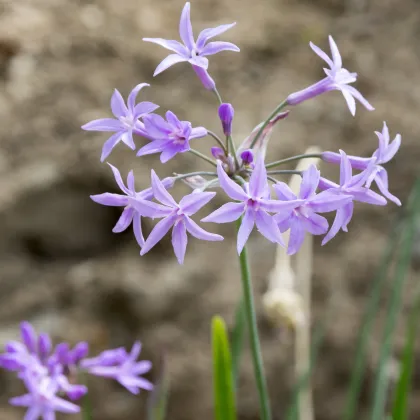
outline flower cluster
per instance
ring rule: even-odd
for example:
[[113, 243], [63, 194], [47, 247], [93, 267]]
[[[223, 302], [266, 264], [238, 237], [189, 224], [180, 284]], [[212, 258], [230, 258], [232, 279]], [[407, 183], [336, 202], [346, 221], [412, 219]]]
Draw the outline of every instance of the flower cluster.
[[137, 361], [141, 348], [140, 342], [135, 343], [130, 354], [123, 348], [108, 350], [93, 358], [87, 358], [89, 348], [87, 342], [81, 342], [71, 348], [68, 343], [63, 342], [54, 347], [48, 334], [44, 333], [37, 335], [32, 325], [27, 322], [21, 322], [21, 341], [10, 341], [6, 344], [4, 353], [0, 355], [0, 367], [17, 373], [18, 378], [22, 380], [27, 390], [26, 394], [10, 399], [11, 405], [27, 407], [26, 420], [36, 420], [40, 418], [46, 420], [54, 420], [55, 412], [70, 413], [76, 413], [80, 411], [80, 407], [73, 402], [83, 397], [88, 391], [87, 387], [79, 383], [83, 381], [83, 373], [114, 379], [135, 395], [142, 389], [150, 390], [154, 387], [150, 382], [139, 376], [148, 372], [151, 368], [151, 361]]
[[[297, 253], [304, 240], [306, 232], [313, 235], [324, 235], [322, 244], [328, 243], [340, 230], [346, 231], [353, 214], [355, 201], [376, 205], [386, 205], [388, 199], [400, 206], [400, 200], [389, 192], [388, 175], [383, 165], [393, 158], [402, 143], [400, 134], [391, 142], [385, 122], [381, 133], [376, 133], [379, 139], [379, 148], [369, 157], [347, 156], [344, 151], [334, 152], [327, 151], [319, 155], [326, 162], [340, 165], [340, 178], [338, 183], [322, 177], [317, 167], [311, 165], [305, 172], [299, 172], [301, 179], [300, 191], [296, 196], [286, 184], [277, 178], [297, 171], [272, 168], [313, 155], [300, 155], [269, 163], [265, 162], [268, 143], [275, 125], [291, 113], [285, 107], [297, 105], [332, 90], [341, 90], [352, 116], [356, 109], [356, 99], [368, 110], [373, 111], [373, 107], [352, 84], [357, 80], [357, 74], [344, 68], [339, 50], [333, 38], [329, 37], [331, 58], [318, 47], [310, 43], [312, 50], [327, 63], [326, 77], [305, 89], [290, 94], [275, 110], [266, 121], [260, 123], [237, 148], [232, 137], [233, 105], [223, 102], [214, 80], [208, 72], [209, 64], [208, 56], [224, 51], [240, 51], [237, 46], [229, 42], [208, 41], [232, 28], [235, 23], [202, 30], [195, 40], [190, 17], [190, 3], [186, 3], [181, 15], [179, 30], [181, 42], [159, 38], [146, 38], [142, 40], [157, 44], [173, 52], [160, 63], [155, 71], [154, 76], [181, 62], [189, 62], [205, 88], [214, 92], [219, 102], [218, 112], [222, 131], [222, 137], [200, 126], [194, 127], [190, 121], [181, 121], [172, 111], [166, 111], [165, 118], [153, 112], [159, 107], [151, 102], [136, 103], [136, 96], [145, 83], [137, 85], [129, 95], [126, 105], [117, 89], [112, 97], [111, 106], [115, 119], [107, 118], [93, 121], [83, 126], [86, 130], [109, 131], [116, 132], [104, 144], [101, 160], [106, 159], [116, 144], [121, 141], [134, 150], [133, 133], [149, 141], [138, 149], [137, 156], [159, 153], [161, 162], [166, 163], [179, 153], [190, 152], [215, 168], [212, 172], [203, 170], [185, 174], [177, 174], [161, 180], [152, 169], [151, 174], [151, 187], [139, 192], [135, 190], [134, 175], [130, 172], [125, 185], [117, 168], [110, 165], [117, 183], [123, 194], [105, 193], [91, 196], [92, 200], [104, 205], [123, 207], [123, 213], [112, 231], [121, 232], [133, 222], [134, 233], [143, 255], [153, 247], [172, 229], [172, 244], [179, 263], [183, 263], [187, 245], [187, 232], [194, 237], [206, 241], [219, 241], [223, 239], [220, 235], [208, 232], [193, 221], [192, 216], [217, 194], [209, 189], [221, 188], [231, 200], [201, 220], [202, 222], [229, 223], [240, 219], [237, 240], [237, 252], [241, 253], [254, 227], [269, 241], [285, 246], [289, 254]], [[211, 157], [192, 149], [191, 142], [209, 136], [218, 144], [209, 146]], [[193, 192], [176, 201], [168, 191], [179, 180], [192, 188]], [[160, 219], [147, 238], [142, 237], [141, 218]], [[335, 211], [335, 217], [331, 226], [323, 214]], [[290, 230], [289, 243], [285, 245], [281, 234]], [[380, 193], [371, 190], [374, 181]]]

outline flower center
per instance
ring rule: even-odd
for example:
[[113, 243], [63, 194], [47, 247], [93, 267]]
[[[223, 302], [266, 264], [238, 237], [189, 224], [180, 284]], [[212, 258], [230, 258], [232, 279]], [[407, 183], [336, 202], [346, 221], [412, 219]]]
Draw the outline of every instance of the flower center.
[[133, 122], [133, 118], [125, 116], [121, 116], [119, 119], [119, 120], [125, 128], [131, 129], [134, 128], [135, 122], [134, 120]]
[[258, 199], [249, 198], [247, 202], [247, 206], [248, 208], [252, 208], [253, 210], [258, 211], [260, 207], [260, 203]]

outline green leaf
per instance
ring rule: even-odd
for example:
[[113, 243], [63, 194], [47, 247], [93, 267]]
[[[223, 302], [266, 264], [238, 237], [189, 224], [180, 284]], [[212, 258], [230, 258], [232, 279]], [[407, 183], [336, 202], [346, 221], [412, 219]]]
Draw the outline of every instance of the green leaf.
[[169, 377], [166, 366], [166, 359], [163, 354], [161, 357], [161, 369], [153, 390], [149, 395], [147, 407], [147, 420], [164, 420], [166, 416], [167, 406], [169, 395], [169, 388], [170, 382]]
[[235, 395], [233, 380], [231, 356], [225, 322], [221, 317], [215, 316], [212, 320], [212, 340], [213, 362], [213, 376], [214, 394], [215, 416], [216, 420], [236, 420]]
[[420, 295], [418, 295], [413, 309], [408, 322], [408, 329], [402, 362], [401, 371], [397, 386], [396, 385], [392, 414], [392, 418], [395, 420], [408, 420], [409, 416], [408, 403], [408, 399], [410, 390], [412, 375], [415, 352], [414, 346], [416, 337], [416, 332], [418, 325], [418, 321], [420, 314]]
[[244, 301], [243, 296], [237, 306], [235, 314], [235, 321], [232, 336], [231, 342], [232, 354], [232, 373], [234, 385], [236, 389], [236, 387], [239, 374], [240, 361], [246, 330], [246, 317]]

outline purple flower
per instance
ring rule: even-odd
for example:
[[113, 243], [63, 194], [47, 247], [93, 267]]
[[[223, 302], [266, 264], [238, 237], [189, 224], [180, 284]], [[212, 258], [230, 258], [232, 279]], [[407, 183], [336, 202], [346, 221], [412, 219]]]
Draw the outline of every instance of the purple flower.
[[254, 157], [252, 149], [247, 149], [243, 151], [240, 156], [243, 164], [246, 166], [252, 165], [253, 161], [254, 161]]
[[148, 137], [144, 131], [142, 122], [138, 120], [145, 115], [156, 110], [159, 106], [149, 102], [135, 103], [137, 95], [142, 88], [150, 84], [143, 83], [136, 86], [129, 95], [128, 100], [126, 105], [119, 91], [115, 89], [114, 93], [111, 99], [111, 108], [115, 118], [105, 118], [92, 121], [82, 126], [83, 130], [94, 131], [115, 132], [105, 143], [102, 150], [101, 161], [103, 162], [109, 155], [115, 146], [121, 141], [134, 151], [136, 147], [133, 138], [133, 134], [136, 134]]
[[[351, 196], [353, 200], [370, 204], [377, 205], [386, 205], [386, 199], [372, 191], [367, 187], [362, 187], [375, 169], [375, 157], [371, 160], [368, 167], [362, 172], [352, 177], [352, 166], [349, 159], [344, 151], [340, 150], [341, 159], [340, 170], [340, 186], [323, 178], [320, 179], [319, 188], [338, 195], [344, 194]], [[322, 246], [336, 236], [340, 229], [347, 233], [347, 226], [353, 216], [354, 205], [352, 200], [337, 209], [336, 216], [330, 230], [323, 240]]]
[[269, 241], [278, 243], [283, 245], [281, 234], [272, 216], [267, 213], [272, 212], [278, 212], [282, 210], [290, 210], [298, 206], [302, 202], [299, 200], [284, 202], [270, 199], [270, 192], [267, 180], [267, 176], [263, 158], [261, 156], [257, 161], [255, 168], [248, 182], [242, 187], [229, 178], [222, 166], [222, 162], [218, 161], [217, 171], [220, 185], [229, 197], [238, 202], [225, 204], [221, 207], [202, 220], [203, 222], [226, 223], [232, 222], [243, 216], [242, 222], [238, 233], [237, 244], [237, 250], [240, 255], [255, 224], [262, 235], [266, 237]]
[[221, 121], [223, 129], [223, 131], [226, 136], [230, 136], [231, 135], [232, 127], [232, 122], [234, 115], [234, 109], [232, 105], [228, 103], [225, 103], [221, 104], [218, 110], [219, 117]]
[[164, 185], [152, 169], [151, 177], [152, 179], [152, 187], [154, 196], [162, 205], [155, 204], [155, 209], [149, 208], [144, 206], [144, 202], [137, 201], [133, 201], [132, 204], [140, 213], [149, 217], [164, 217], [156, 225], [145, 242], [139, 255], [144, 255], [159, 242], [172, 226], [172, 243], [174, 251], [179, 263], [183, 264], [185, 254], [187, 245], [187, 232], [198, 239], [209, 241], [219, 241], [224, 240], [222, 236], [210, 233], [204, 230], [193, 221], [190, 217], [204, 206], [215, 196], [216, 192], [194, 192], [183, 197], [178, 205], [173, 198], [166, 190]]
[[[388, 175], [386, 169], [381, 165], [390, 161], [395, 155], [399, 149], [401, 144], [401, 135], [397, 134], [393, 141], [390, 143], [389, 129], [384, 121], [382, 132], [375, 132], [379, 141], [379, 147], [376, 149], [371, 158], [363, 158], [355, 156], [348, 156], [348, 160], [353, 168], [359, 170], [366, 170], [373, 160], [374, 167], [370, 175], [366, 181], [366, 187], [370, 188], [372, 182], [375, 181], [381, 193], [389, 200], [400, 206], [401, 204], [399, 199], [389, 192], [388, 181]], [[331, 152], [324, 152], [322, 158], [324, 161], [336, 164], [342, 162], [342, 154]]]
[[153, 390], [153, 384], [147, 380], [138, 376], [145, 374], [151, 369], [152, 365], [150, 361], [136, 361], [141, 351], [141, 346], [140, 342], [136, 342], [133, 346], [129, 354], [120, 348], [113, 350], [107, 350], [95, 358], [91, 359], [85, 359], [82, 363], [82, 367], [87, 369], [90, 374], [104, 377], [111, 378], [117, 381], [129, 391], [134, 394], [138, 394], [140, 389]]
[[154, 77], [174, 64], [181, 62], [188, 62], [194, 66], [207, 70], [208, 66], [208, 59], [204, 56], [212, 55], [225, 50], [236, 51], [240, 51], [238, 47], [232, 43], [216, 41], [207, 43], [212, 38], [221, 34], [233, 27], [236, 23], [221, 25], [215, 28], [206, 29], [201, 31], [196, 42], [194, 39], [190, 16], [190, 4], [188, 1], [184, 7], [181, 16], [179, 27], [180, 36], [183, 43], [173, 40], [167, 40], [160, 38], [143, 38], [143, 41], [153, 42], [175, 53], [168, 56], [159, 64], [154, 73]]
[[56, 395], [60, 390], [59, 386], [54, 380], [49, 377], [45, 377], [39, 378], [29, 374], [24, 375], [24, 382], [28, 390], [28, 393], [24, 395], [10, 399], [9, 401], [11, 405], [18, 406], [29, 407], [24, 418], [26, 420], [37, 420], [41, 418], [44, 420], [55, 420], [55, 412], [69, 413], [70, 414], [80, 412], [80, 408], [76, 405], [59, 397]]
[[298, 198], [292, 191], [286, 183], [280, 182], [274, 185], [275, 190], [279, 199], [294, 202], [299, 198], [301, 204], [291, 209], [287, 209], [278, 213], [274, 218], [278, 224], [281, 232], [290, 229], [290, 237], [287, 251], [289, 255], [295, 254], [300, 248], [304, 240], [306, 232], [316, 235], [326, 234], [328, 227], [328, 221], [317, 213], [334, 211], [350, 202], [353, 197], [343, 194], [339, 195], [326, 191], [316, 194], [316, 190], [318, 186], [320, 178], [320, 173], [313, 164], [307, 170], [303, 172], [301, 185]]
[[332, 59], [323, 51], [311, 42], [310, 45], [313, 51], [329, 65], [330, 69], [324, 69], [327, 77], [303, 90], [294, 93], [288, 96], [287, 101], [288, 105], [295, 105], [329, 91], [333, 90], [337, 90], [341, 91], [346, 101], [351, 113], [354, 117], [356, 110], [355, 98], [359, 101], [370, 111], [374, 110], [371, 104], [362, 96], [360, 92], [353, 87], [349, 85], [357, 80], [357, 73], [352, 73], [342, 67], [342, 59], [337, 46], [332, 37], [329, 35], [329, 42], [331, 51]]
[[[112, 170], [116, 181], [119, 187], [124, 194], [105, 193], [91, 196], [92, 200], [100, 204], [108, 206], [120, 206], [124, 207], [122, 214], [113, 229], [113, 233], [118, 233], [126, 230], [131, 223], [133, 224], [133, 229], [135, 237], [140, 247], [144, 246], [144, 239], [141, 226], [141, 216], [134, 208], [130, 199], [149, 200], [153, 199], [153, 192], [151, 188], [146, 189], [140, 192], [135, 192], [135, 183], [133, 171], [130, 171], [127, 177], [127, 187], [125, 186], [120, 173], [116, 167], [108, 163]], [[174, 186], [174, 178], [166, 178], [162, 181], [166, 188]]]
[[192, 128], [191, 122], [185, 121], [180, 121], [173, 112], [169, 111], [166, 114], [167, 122], [159, 115], [155, 114], [151, 114], [143, 117], [146, 133], [153, 141], [144, 146], [137, 152], [137, 156], [140, 156], [157, 153], [161, 153], [160, 159], [162, 163], [166, 163], [177, 154], [186, 152], [190, 150], [189, 141], [196, 138], [201, 138], [207, 136], [207, 130], [203, 127], [198, 127]]

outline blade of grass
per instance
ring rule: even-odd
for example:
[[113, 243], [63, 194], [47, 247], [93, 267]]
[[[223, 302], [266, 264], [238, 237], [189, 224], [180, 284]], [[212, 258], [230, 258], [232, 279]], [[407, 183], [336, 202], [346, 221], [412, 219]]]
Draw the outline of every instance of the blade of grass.
[[164, 420], [166, 416], [170, 382], [169, 377], [166, 366], [166, 359], [163, 354], [161, 357], [161, 369], [157, 380], [153, 390], [149, 395], [147, 406], [147, 420]]
[[232, 372], [231, 356], [225, 322], [221, 317], [215, 316], [212, 320], [212, 340], [213, 362], [213, 376], [214, 394], [215, 420], [236, 420], [235, 395]]
[[408, 322], [408, 329], [404, 351], [402, 362], [401, 371], [395, 393], [392, 414], [393, 420], [409, 420], [408, 400], [412, 377], [415, 352], [414, 350], [415, 340], [417, 335], [418, 321], [420, 314], [420, 294], [418, 294]]
[[388, 311], [386, 317], [382, 345], [379, 358], [374, 390], [374, 398], [371, 413], [371, 420], [382, 420], [384, 417], [384, 412], [386, 401], [386, 392], [387, 390], [385, 378], [387, 365], [391, 354], [393, 334], [396, 326], [396, 322], [399, 314], [401, 305], [403, 288], [405, 284], [410, 264], [414, 237], [416, 216], [419, 210], [420, 198], [420, 178], [417, 180], [413, 189], [409, 204], [409, 217], [403, 227], [402, 240], [393, 282], [393, 289]]
[[246, 315], [245, 311], [243, 298], [242, 297], [236, 308], [234, 326], [232, 334], [231, 342], [232, 364], [232, 373], [235, 390], [237, 384], [239, 373], [240, 361], [246, 330]]
[[[83, 397], [82, 402], [82, 416], [83, 420], [93, 420], [92, 412], [92, 408], [91, 401], [89, 397], [89, 394], [87, 394]], [[88, 376], [84, 374], [82, 374], [79, 379], [82, 379], [82, 383], [84, 383], [89, 390], [88, 380]]]

